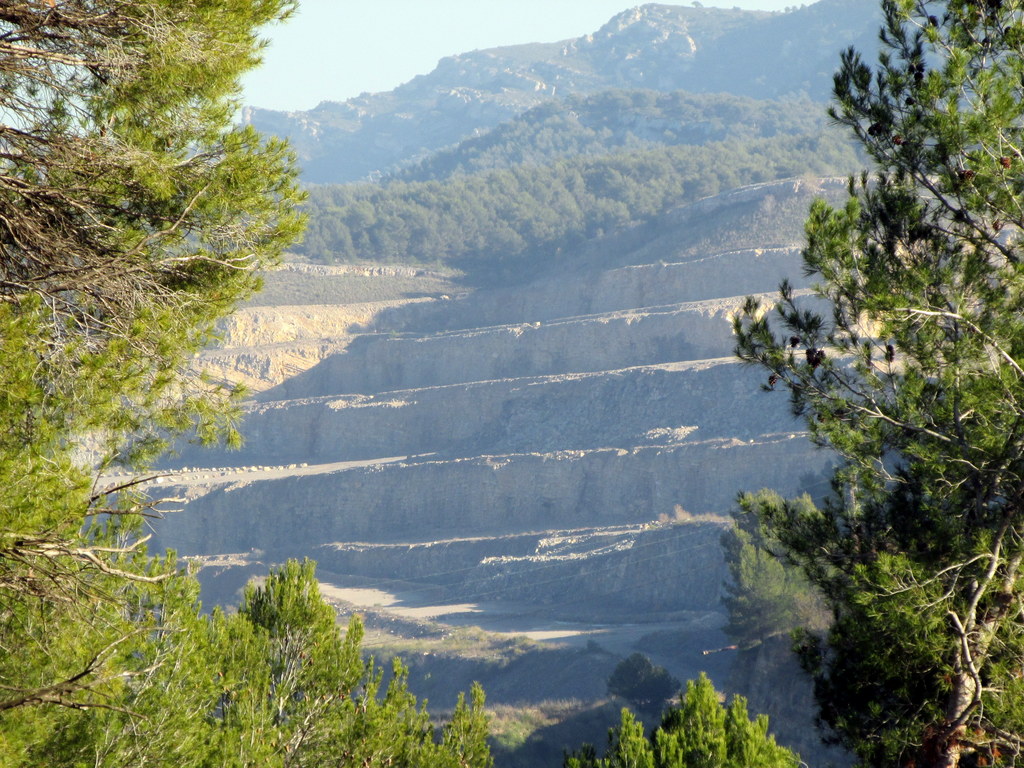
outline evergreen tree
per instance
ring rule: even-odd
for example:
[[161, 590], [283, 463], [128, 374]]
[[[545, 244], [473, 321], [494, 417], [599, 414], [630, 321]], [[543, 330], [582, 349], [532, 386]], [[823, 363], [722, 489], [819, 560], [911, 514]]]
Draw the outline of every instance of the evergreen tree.
[[762, 715], [751, 721], [748, 716], [745, 698], [735, 696], [727, 709], [723, 706], [710, 680], [703, 673], [697, 681], [688, 681], [685, 693], [681, 695], [679, 706], [670, 707], [663, 715], [660, 725], [648, 739], [644, 734], [643, 726], [628, 709], [622, 709], [620, 725], [609, 732], [609, 747], [604, 758], [598, 758], [594, 747], [587, 745], [565, 757], [564, 768], [754, 768], [795, 768], [801, 763], [793, 752], [776, 744], [773, 736], [768, 733], [768, 719]]
[[532, 275], [546, 262], [579, 243], [626, 226], [648, 222], [672, 207], [742, 185], [806, 174], [846, 173], [857, 165], [849, 143], [827, 136], [779, 136], [771, 138], [721, 141], [697, 147], [664, 147], [591, 157], [560, 158], [548, 166], [525, 165], [433, 181], [317, 187], [310, 192], [308, 237], [297, 250], [313, 260], [352, 261], [360, 259], [441, 262], [457, 267], [482, 270], [519, 265]]
[[620, 728], [611, 730], [609, 737], [610, 744], [607, 756], [602, 765], [608, 768], [655, 768], [654, 754], [650, 744], [644, 735], [643, 724], [635, 719], [632, 713], [627, 709], [622, 709]]
[[[218, 714], [222, 739], [226, 740], [225, 762], [234, 754], [245, 755], [246, 765], [318, 766], [357, 765], [373, 768], [398, 765], [428, 768], [490, 768], [491, 760], [486, 742], [487, 724], [482, 690], [474, 688], [470, 704], [461, 699], [439, 742], [426, 710], [407, 689], [407, 671], [396, 659], [389, 684], [381, 692], [382, 676], [372, 663], [361, 658], [362, 625], [354, 618], [342, 639], [336, 626], [334, 609], [321, 598], [312, 561], [290, 562], [270, 575], [263, 586], [248, 586], [237, 617], [222, 618], [218, 631], [224, 633], [222, 679], [232, 681]], [[231, 638], [236, 624], [248, 625], [242, 631], [256, 638], [254, 647], [262, 649], [262, 659], [235, 661]], [[251, 743], [254, 735], [259, 735], [260, 744]]]
[[475, 686], [468, 703], [462, 698], [439, 740], [426, 710], [406, 688], [407, 671], [397, 662], [390, 684], [382, 691], [382, 673], [361, 657], [362, 624], [354, 618], [343, 634], [336, 625], [334, 609], [321, 598], [312, 562], [289, 562], [271, 573], [262, 586], [249, 585], [238, 613], [202, 615], [196, 602], [197, 584], [185, 575], [148, 586], [133, 607], [138, 632], [126, 640], [118, 661], [125, 685], [106, 690], [105, 707], [83, 714], [70, 708], [19, 708], [3, 723], [7, 749], [0, 756], [0, 765], [61, 767], [82, 765], [192, 768], [202, 766], [249, 766], [256, 768], [359, 765], [374, 768], [397, 765], [425, 768], [491, 768], [483, 693]]
[[664, 667], [654, 665], [646, 655], [639, 653], [634, 653], [619, 663], [613, 671], [607, 682], [608, 693], [625, 699], [640, 708], [655, 706], [659, 707], [667, 699], [675, 694], [680, 689], [680, 682], [669, 674]]
[[[240, 75], [259, 61], [259, 28], [290, 13], [291, 0], [142, 0], [127, 2], [11, 0], [0, 5], [0, 282], [0, 761], [50, 761], [39, 746], [59, 735], [81, 734], [81, 712], [112, 713], [159, 675], [154, 671], [176, 641], [159, 628], [172, 613], [154, 606], [151, 589], [173, 580], [174, 563], [150, 559], [136, 533], [144, 503], [129, 490], [95, 487], [93, 470], [117, 463], [141, 467], [160, 448], [162, 435], [194, 425], [206, 439], [229, 428], [226, 394], [189, 372], [190, 357], [204, 343], [215, 320], [258, 286], [257, 270], [276, 260], [301, 229], [294, 169], [286, 146], [234, 125]], [[139, 645], [152, 634], [167, 647]]]
[[196, 582], [173, 561], [148, 555], [139, 523], [153, 508], [130, 484], [101, 488], [94, 476], [116, 464], [140, 470], [172, 434], [194, 427], [202, 440], [231, 435], [231, 396], [192, 372], [192, 359], [219, 318], [259, 286], [259, 270], [275, 262], [302, 228], [291, 156], [285, 145], [235, 125], [240, 75], [259, 61], [259, 27], [291, 13], [293, 0], [11, 0], [0, 4], [0, 210], [0, 766], [259, 766], [392, 765], [490, 768], [482, 691], [462, 702], [439, 741], [425, 709], [409, 694], [400, 665], [383, 693], [381, 674], [360, 656], [361, 625], [355, 620], [342, 638], [332, 609], [321, 600], [311, 564], [290, 563], [247, 591], [239, 613], [201, 613]]
[[1020, 235], [1024, 220], [1024, 8], [1011, 0], [883, 0], [882, 54], [872, 68], [853, 49], [845, 53], [835, 80], [833, 117], [854, 133], [877, 167], [875, 177], [852, 181], [845, 208], [815, 203], [807, 223], [806, 270], [819, 278], [814, 294], [829, 306], [806, 302], [784, 284], [774, 319], [752, 298], [737, 323], [738, 354], [789, 387], [795, 412], [806, 418], [813, 440], [836, 451], [844, 462], [833, 478], [834, 495], [822, 506], [762, 496], [757, 509], [771, 534], [821, 591], [834, 617], [825, 636], [808, 635], [802, 647], [806, 665], [814, 674], [822, 718], [866, 765], [966, 766], [1016, 763], [1024, 745], [1024, 634], [1022, 630], [1024, 538], [1024, 275]]
[[733, 512], [734, 526], [722, 535], [722, 546], [731, 577], [725, 588], [724, 604], [728, 612], [728, 622], [724, 630], [734, 642], [745, 648], [754, 646], [773, 636], [804, 628], [820, 628], [827, 625], [827, 618], [821, 601], [801, 570], [781, 560], [778, 543], [772, 541], [755, 510], [778, 496], [764, 490], [760, 494], [747, 494], [741, 497], [738, 509]]
[[[142, 506], [126, 492], [118, 501], [93, 485], [87, 450], [101, 468], [117, 463], [140, 466], [161, 446], [160, 435], [195, 424], [205, 439], [225, 428], [224, 394], [187, 372], [191, 356], [206, 340], [213, 322], [258, 285], [257, 269], [276, 260], [301, 227], [290, 155], [285, 146], [234, 125], [239, 75], [259, 61], [258, 28], [291, 12], [290, 0], [203, 0], [118, 2], [13, 0], [0, 5], [0, 199], [0, 605], [0, 712], [27, 706], [103, 707], [110, 692], [124, 684], [116, 663], [134, 630], [125, 607], [135, 599], [122, 581], [157, 582], [170, 574], [156, 571], [133, 534]], [[95, 606], [120, 605], [111, 615]]]

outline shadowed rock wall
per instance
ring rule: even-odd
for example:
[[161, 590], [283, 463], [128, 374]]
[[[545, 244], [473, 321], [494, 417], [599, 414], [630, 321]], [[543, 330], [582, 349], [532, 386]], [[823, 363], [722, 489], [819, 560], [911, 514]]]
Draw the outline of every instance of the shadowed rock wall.
[[[186, 447], [168, 466], [250, 467], [246, 472], [205, 472], [167, 494], [188, 497], [187, 505], [157, 526], [156, 543], [188, 555], [263, 551], [271, 560], [312, 555], [338, 574], [377, 579], [406, 579], [438, 588], [451, 599], [480, 592], [546, 605], [543, 571], [555, 572], [594, 613], [619, 611], [617, 594], [640, 610], [690, 610], [697, 590], [704, 608], [715, 605], [723, 574], [715, 526], [682, 528], [692, 539], [647, 530], [642, 547], [639, 529], [660, 518], [675, 519], [677, 505], [693, 516], [724, 515], [739, 491], [770, 487], [795, 495], [819, 483], [831, 456], [813, 449], [791, 415], [784, 392], [763, 392], [763, 375], [732, 360], [731, 317], [748, 293], [772, 292], [784, 276], [800, 275], [798, 248], [790, 245], [702, 252], [685, 234], [711, 217], [759, 207], [762, 197], [806, 199], [824, 187], [792, 181], [744, 189], [671, 212], [649, 231], [625, 230], [530, 283], [433, 295], [430, 300], [307, 311], [294, 307], [255, 311], [239, 318], [229, 337], [256, 345], [207, 353], [254, 366], [300, 344], [338, 345], [321, 363], [264, 392], [246, 408], [242, 430], [248, 441], [241, 453], [197, 453]], [[607, 534], [590, 533], [580, 550], [558, 556], [538, 543], [545, 532], [630, 527], [609, 547], [600, 543]], [[673, 591], [637, 557], [655, 551]], [[634, 249], [615, 255], [611, 243]]]
[[793, 495], [825, 468], [829, 455], [811, 450], [804, 438], [784, 436], [748, 442], [725, 440], [687, 444], [536, 454], [521, 454], [382, 465], [296, 477], [246, 481], [208, 487], [180, 512], [172, 513], [158, 531], [159, 544], [186, 554], [234, 552], [262, 549], [277, 556], [302, 556], [323, 543], [353, 541], [395, 542], [442, 540], [457, 530], [461, 536], [496, 536], [519, 532], [644, 522], [672, 512], [677, 503], [693, 514], [729, 510], [739, 489], [771, 487]]

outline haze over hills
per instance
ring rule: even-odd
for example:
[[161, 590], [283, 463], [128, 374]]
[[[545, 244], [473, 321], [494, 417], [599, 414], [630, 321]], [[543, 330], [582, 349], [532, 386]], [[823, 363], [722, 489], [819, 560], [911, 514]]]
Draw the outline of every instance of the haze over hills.
[[[875, 5], [871, 0], [824, 0], [783, 15], [650, 4], [622, 12], [594, 33], [563, 43], [502, 48], [449, 57], [432, 72], [394, 90], [298, 113], [248, 112], [255, 126], [294, 139], [309, 181], [351, 182], [373, 173], [377, 181], [312, 187], [310, 232], [297, 260], [266, 276], [267, 290], [225, 323], [222, 342], [201, 357], [209, 372], [253, 389], [241, 429], [248, 440], [241, 452], [209, 452], [185, 446], [165, 466], [182, 474], [160, 485], [188, 503], [155, 528], [156, 542], [211, 564], [201, 574], [208, 600], [228, 602], [245, 579], [286, 557], [315, 557], [327, 589], [345, 609], [365, 611], [379, 647], [411, 648], [412, 689], [444, 707], [469, 675], [484, 682], [490, 702], [520, 709], [564, 697], [578, 700], [551, 730], [501, 748], [499, 766], [558, 764], [562, 749], [602, 740], [608, 726], [604, 682], [618, 658], [640, 649], [683, 680], [709, 669], [719, 687], [752, 694], [752, 710], [771, 713], [783, 739], [812, 758], [843, 764], [844, 756], [822, 751], [810, 723], [809, 694], [782, 645], [704, 656], [701, 651], [726, 646], [720, 591], [726, 574], [719, 540], [738, 491], [770, 486], [788, 494], [823, 492], [821, 475], [833, 458], [810, 445], [781, 393], [766, 391], [761, 376], [732, 360], [731, 316], [748, 294], [770, 295], [784, 276], [806, 290], [799, 257], [806, 208], [816, 195], [839, 201], [858, 160], [844, 137], [826, 126], [823, 102], [841, 48], [873, 42]], [[530, 635], [546, 644], [467, 650], [452, 644], [464, 625]]]
[[760, 99], [808, 98], [821, 102], [828, 96], [838, 51], [852, 44], [865, 51], [876, 46], [876, 3], [871, 0], [824, 0], [784, 14], [651, 4], [623, 11], [600, 29], [572, 40], [506, 47], [458, 54], [441, 60], [436, 69], [386, 93], [364, 94], [344, 102], [323, 102], [309, 111], [287, 112], [249, 108], [244, 118], [260, 130], [289, 138], [299, 155], [306, 181], [321, 183], [354, 181], [408, 166], [443, 148], [486, 131], [540, 103], [616, 88], [699, 93], [728, 93]]

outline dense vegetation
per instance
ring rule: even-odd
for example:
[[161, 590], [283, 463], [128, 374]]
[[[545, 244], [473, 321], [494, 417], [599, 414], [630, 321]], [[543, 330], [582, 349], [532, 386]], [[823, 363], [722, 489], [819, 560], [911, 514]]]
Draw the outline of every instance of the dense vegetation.
[[141, 632], [131, 621], [132, 585], [167, 580], [171, 571], [145, 557], [133, 535], [146, 508], [125, 493], [119, 501], [93, 486], [91, 467], [82, 466], [79, 452], [87, 439], [99, 465], [141, 466], [159, 450], [161, 434], [193, 424], [206, 439], [225, 426], [224, 396], [187, 372], [189, 356], [201, 347], [214, 320], [258, 285], [257, 269], [275, 261], [300, 230], [293, 170], [285, 146], [231, 125], [232, 103], [240, 73], [257, 61], [256, 28], [288, 11], [291, 4], [277, 0], [258, 3], [211, 2], [104, 4], [81, 1], [54, 10], [33, 1], [6, 3], [0, 10], [0, 29], [14, 52], [0, 59], [2, 109], [20, 127], [0, 130], [0, 561], [0, 711], [30, 707], [58, 706], [81, 709], [116, 706], [114, 692], [127, 685], [116, 662], [127, 639]]
[[824, 175], [849, 172], [857, 160], [846, 141], [828, 134], [727, 141], [699, 147], [666, 147], [594, 158], [570, 158], [542, 167], [524, 166], [437, 181], [317, 187], [310, 191], [310, 223], [299, 252], [311, 259], [330, 263], [360, 261], [439, 263], [470, 269], [516, 268], [534, 269], [584, 240], [649, 220], [675, 206], [742, 185], [807, 174]]
[[544, 166], [562, 157], [601, 156], [616, 152], [680, 145], [699, 145], [731, 139], [743, 141], [786, 135], [812, 135], [821, 132], [825, 122], [824, 106], [804, 100], [761, 101], [729, 94], [694, 94], [682, 91], [659, 93], [654, 91], [613, 89], [590, 95], [546, 102], [478, 137], [467, 139], [450, 149], [438, 151], [416, 165], [397, 174], [396, 178], [403, 181], [428, 181], [492, 170], [513, 168], [521, 165]]
[[332, 609], [321, 601], [311, 565], [290, 564], [247, 593], [238, 614], [201, 614], [196, 582], [172, 559], [147, 554], [142, 524], [155, 508], [128, 485], [104, 487], [95, 474], [116, 465], [143, 470], [171, 435], [193, 427], [201, 438], [232, 437], [230, 396], [191, 372], [191, 357], [208, 339], [212, 323], [259, 287], [259, 271], [276, 262], [301, 229], [295, 173], [287, 147], [234, 124], [239, 75], [259, 61], [259, 27], [290, 14], [289, 0], [135, 0], [128, 2], [14, 0], [0, 4], [0, 100], [7, 124], [0, 126], [0, 756], [0, 766], [290, 766], [339, 764], [489, 767], [480, 692], [461, 706], [437, 743], [427, 715], [406, 690], [401, 668], [383, 694], [378, 673], [361, 658], [357, 622], [341, 638]]
[[406, 689], [404, 669], [396, 662], [389, 684], [382, 690], [382, 673], [361, 657], [362, 626], [354, 618], [343, 635], [336, 625], [335, 609], [322, 600], [312, 563], [290, 562], [270, 574], [263, 586], [248, 586], [238, 612], [201, 614], [196, 599], [198, 584], [183, 575], [124, 595], [133, 616], [116, 619], [113, 612], [102, 611], [113, 633], [116, 621], [134, 629], [108, 651], [120, 677], [89, 688], [95, 698], [85, 714], [74, 707], [19, 707], [2, 718], [0, 765], [250, 766], [255, 767], [349, 765], [374, 766], [403, 765], [424, 768], [490, 767], [483, 693], [476, 687], [470, 704], [460, 699], [449, 723], [437, 735], [426, 711]]
[[620, 725], [610, 730], [608, 747], [603, 758], [598, 758], [596, 750], [587, 744], [565, 758], [564, 768], [754, 768], [795, 768], [801, 764], [799, 757], [789, 750], [779, 746], [768, 732], [768, 720], [763, 714], [751, 722], [743, 696], [734, 696], [728, 707], [723, 706], [711, 682], [702, 674], [698, 680], [688, 682], [678, 706], [671, 706], [662, 714], [660, 726], [649, 737], [645, 736], [643, 726], [628, 709], [622, 709]]
[[883, 54], [873, 69], [853, 49], [844, 54], [835, 82], [834, 117], [854, 134], [873, 160], [878, 173], [851, 181], [846, 205], [815, 204], [807, 225], [806, 270], [817, 278], [817, 294], [831, 309], [819, 315], [784, 287], [774, 313], [752, 298], [736, 326], [741, 358], [763, 366], [771, 384], [790, 391], [795, 412], [805, 417], [814, 440], [835, 450], [844, 461], [833, 477], [834, 494], [821, 505], [762, 496], [755, 506], [769, 534], [821, 592], [834, 619], [826, 632], [807, 637], [802, 657], [814, 677], [822, 718], [867, 766], [915, 765], [927, 768], [1018, 764], [1024, 749], [1024, 682], [1022, 678], [1024, 595], [1024, 441], [1024, 254], [1021, 250], [1024, 146], [1024, 10], [1018, 2], [884, 0]]
[[[724, 555], [730, 576], [723, 601], [729, 616], [724, 632], [742, 649], [751, 648], [774, 636], [799, 631], [820, 630], [828, 626], [828, 618], [820, 597], [801, 570], [781, 560], [782, 547], [770, 537], [765, 524], [756, 514], [757, 510], [773, 503], [781, 503], [781, 498], [769, 490], [754, 494], [745, 494], [733, 514], [734, 526], [721, 536]], [[797, 503], [813, 504], [808, 497]]]

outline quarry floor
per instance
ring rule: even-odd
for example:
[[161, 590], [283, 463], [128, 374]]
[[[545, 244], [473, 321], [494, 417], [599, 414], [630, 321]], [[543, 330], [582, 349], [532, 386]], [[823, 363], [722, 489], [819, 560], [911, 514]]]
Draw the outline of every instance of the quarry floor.
[[637, 650], [637, 644], [643, 637], [662, 632], [691, 632], [698, 628], [716, 629], [721, 620], [721, 614], [709, 613], [690, 616], [684, 619], [657, 620], [649, 622], [597, 623], [567, 621], [539, 614], [536, 608], [527, 604], [512, 601], [442, 604], [432, 601], [428, 593], [369, 586], [347, 586], [321, 581], [321, 591], [326, 598], [346, 612], [372, 613], [383, 618], [391, 617], [414, 621], [428, 621], [451, 626], [473, 626], [499, 637], [525, 637], [533, 641], [573, 647], [595, 642], [611, 652], [627, 655]]

